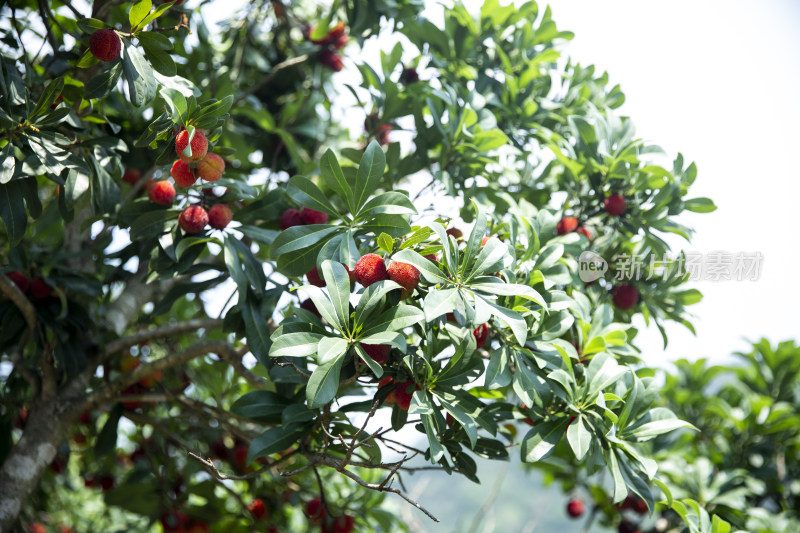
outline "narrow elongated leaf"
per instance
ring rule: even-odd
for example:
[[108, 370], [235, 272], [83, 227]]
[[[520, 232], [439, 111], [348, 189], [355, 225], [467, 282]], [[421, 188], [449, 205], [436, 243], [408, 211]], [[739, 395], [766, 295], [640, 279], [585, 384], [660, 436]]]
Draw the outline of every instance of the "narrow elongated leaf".
[[305, 431], [305, 426], [296, 424], [282, 425], [268, 429], [258, 436], [253, 439], [249, 447], [246, 461], [248, 464], [257, 458], [280, 452], [296, 444]]
[[360, 210], [370, 196], [374, 194], [377, 187], [383, 175], [386, 164], [386, 159], [382, 149], [378, 143], [372, 140], [366, 149], [361, 159], [357, 174], [354, 192], [355, 204], [355, 209]]
[[152, 5], [151, 0], [140, 0], [130, 7], [129, 16], [129, 21], [132, 29], [134, 32], [137, 27], [146, 17], [150, 12]]
[[340, 228], [332, 225], [305, 225], [291, 227], [281, 232], [272, 245], [271, 250], [273, 257], [306, 248], [319, 243], [327, 237], [340, 230]]
[[521, 450], [522, 461], [531, 463], [539, 461], [549, 456], [554, 450], [564, 432], [564, 428], [567, 422], [564, 418], [559, 420], [544, 422], [536, 425], [526, 434], [522, 441]]
[[306, 399], [310, 408], [319, 407], [324, 405], [333, 400], [338, 390], [340, 373], [344, 358], [342, 355], [316, 368], [309, 379], [306, 390]]
[[358, 304], [356, 308], [353, 327], [356, 328], [363, 325], [370, 315], [371, 312], [382, 302], [385, 295], [392, 290], [402, 289], [402, 286], [390, 280], [386, 280], [380, 282], [374, 283], [365, 289], [361, 296]]
[[592, 437], [591, 433], [587, 427], [583, 415], [578, 415], [567, 428], [567, 439], [577, 460], [582, 460], [588, 451], [592, 441]]
[[322, 275], [325, 281], [332, 304], [340, 323], [343, 327], [345, 333], [350, 333], [349, 303], [350, 291], [350, 282], [349, 275], [342, 264], [324, 259], [321, 266]]
[[424, 319], [424, 314], [421, 310], [409, 305], [401, 304], [386, 311], [374, 319], [369, 321], [363, 333], [365, 337], [386, 331], [398, 331], [404, 328], [418, 323]]
[[381, 194], [370, 199], [361, 209], [358, 214], [358, 219], [373, 217], [380, 214], [415, 214], [418, 212], [407, 195], [394, 191]]
[[306, 295], [311, 299], [322, 318], [328, 322], [333, 327], [344, 333], [344, 324], [342, 323], [330, 298], [323, 290], [315, 286], [307, 285], [299, 288], [298, 291]]
[[425, 281], [432, 284], [449, 283], [450, 281], [433, 262], [412, 250], [405, 249], [395, 253], [392, 259], [402, 262], [408, 263], [416, 267]]
[[123, 72], [127, 81], [128, 85], [131, 103], [136, 106], [139, 107], [148, 102], [156, 95], [157, 85], [151, 65], [146, 61], [137, 48], [130, 43], [127, 39], [121, 38], [123, 45], [122, 62]]
[[260, 390], [256, 390], [245, 394], [234, 402], [231, 406], [231, 410], [234, 414], [252, 419], [258, 421], [269, 421], [280, 415], [292, 402], [272, 391]]
[[307, 178], [303, 176], [295, 176], [291, 178], [287, 187], [287, 194], [296, 202], [306, 207], [329, 214], [338, 218], [340, 216], [334, 207], [317, 185]]
[[247, 342], [251, 352], [262, 365], [267, 365], [271, 347], [270, 333], [267, 319], [262, 315], [260, 310], [252, 297], [248, 297], [241, 305], [242, 317], [245, 324], [245, 332], [247, 336]]
[[337, 194], [341, 199], [345, 201], [351, 214], [355, 214], [357, 207], [355, 204], [352, 188], [344, 175], [336, 157], [332, 150], [328, 149], [323, 155], [320, 161], [320, 170], [323, 183]]
[[324, 337], [319, 340], [317, 351], [317, 361], [321, 366], [343, 355], [349, 346], [346, 340], [340, 337]]
[[269, 354], [270, 357], [280, 357], [284, 356], [293, 357], [302, 357], [314, 355], [317, 353], [319, 341], [324, 337], [320, 333], [305, 332], [295, 332], [293, 333], [284, 333], [272, 336], [272, 343]]

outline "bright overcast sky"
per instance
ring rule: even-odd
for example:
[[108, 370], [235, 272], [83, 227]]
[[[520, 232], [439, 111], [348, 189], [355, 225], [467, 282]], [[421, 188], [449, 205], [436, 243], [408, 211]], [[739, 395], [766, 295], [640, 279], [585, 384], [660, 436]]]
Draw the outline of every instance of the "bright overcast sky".
[[[800, 260], [793, 216], [800, 193], [795, 153], [800, 145], [800, 103], [796, 97], [800, 84], [800, 65], [795, 58], [800, 46], [800, 5], [790, 0], [772, 0], [765, 2], [672, 0], [643, 2], [639, 0], [557, 0], [550, 2], [558, 27], [575, 32], [575, 38], [563, 51], [583, 64], [592, 63], [609, 72], [612, 84], [620, 83], [628, 98], [621, 111], [632, 118], [640, 136], [663, 147], [672, 156], [679, 151], [698, 165], [699, 175], [690, 196], [710, 196], [720, 209], [709, 215], [687, 215], [683, 222], [698, 230], [692, 244], [684, 249], [699, 252], [762, 252], [764, 259], [760, 281], [699, 282], [695, 286], [705, 294], [704, 302], [690, 308], [696, 315], [697, 338], [677, 324], [668, 326], [670, 344], [665, 351], [660, 336], [654, 326], [641, 332], [638, 343], [646, 360], [653, 365], [680, 358], [709, 357], [718, 362], [735, 350], [747, 349], [744, 340], [765, 336], [773, 341], [795, 337], [800, 316]], [[229, 0], [224, 10], [208, 14], [212, 20], [229, 15], [240, 0]], [[356, 69], [347, 64], [338, 81], [351, 81]], [[466, 4], [477, 10], [481, 0], [467, 0]], [[431, 2], [430, 13], [436, 21], [437, 3]], [[381, 38], [382, 47], [390, 48], [393, 43]], [[374, 47], [367, 59], [379, 57]], [[683, 246], [681, 238], [672, 240], [678, 247]]]

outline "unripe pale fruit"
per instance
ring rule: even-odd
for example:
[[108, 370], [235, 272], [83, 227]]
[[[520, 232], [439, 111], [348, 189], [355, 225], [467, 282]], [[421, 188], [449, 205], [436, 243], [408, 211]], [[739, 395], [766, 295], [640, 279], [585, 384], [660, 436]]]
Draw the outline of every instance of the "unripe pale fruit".
[[303, 222], [303, 224], [307, 225], [316, 224], [323, 224], [327, 223], [328, 219], [328, 215], [326, 213], [307, 208], [303, 208], [300, 212]]
[[90, 51], [94, 57], [101, 61], [109, 62], [118, 58], [121, 50], [121, 41], [118, 35], [113, 30], [107, 29], [99, 29], [91, 35], [89, 45]]
[[489, 329], [487, 324], [482, 324], [476, 328], [473, 332], [473, 336], [475, 337], [477, 348], [479, 349], [483, 348], [488, 338]]
[[320, 498], [314, 498], [306, 503], [304, 510], [305, 514], [311, 523], [316, 524], [320, 523], [328, 513]]
[[615, 194], [608, 197], [604, 199], [604, 208], [607, 213], [612, 216], [620, 216], [625, 213], [626, 209], [626, 200], [621, 194]]
[[615, 306], [616, 307], [621, 310], [629, 310], [637, 304], [639, 297], [638, 289], [630, 285], [618, 285], [612, 289], [612, 299]]
[[248, 510], [253, 516], [256, 520], [260, 520], [264, 518], [267, 511], [263, 501], [260, 499], [255, 499], [247, 506]]
[[189, 132], [185, 129], [180, 132], [176, 138], [175, 145], [176, 153], [180, 159], [187, 163], [200, 161], [206, 156], [208, 148], [208, 142], [204, 134], [197, 129], [191, 141], [191, 157], [184, 154], [185, 149], [189, 146]]
[[373, 253], [362, 256], [356, 264], [354, 268], [354, 272], [356, 279], [362, 286], [367, 287], [376, 282], [388, 279], [388, 274], [383, 259], [378, 255]]
[[201, 178], [207, 181], [216, 181], [220, 179], [225, 169], [225, 163], [221, 156], [214, 153], [208, 153], [197, 165], [197, 175]]
[[326, 282], [320, 275], [316, 266], [305, 275], [309, 283], [315, 286], [320, 287], [326, 287]]
[[410, 264], [397, 261], [392, 261], [387, 270], [389, 278], [400, 285], [404, 288], [404, 296], [407, 292], [409, 296], [420, 282], [420, 273], [417, 268]]
[[171, 176], [179, 187], [191, 187], [196, 181], [195, 170], [182, 160], [178, 159], [173, 164], [170, 171]]
[[289, 208], [283, 212], [279, 220], [279, 226], [281, 230], [285, 230], [289, 228], [294, 226], [303, 225], [303, 219], [301, 213], [297, 209]]
[[563, 218], [557, 223], [556, 227], [556, 231], [557, 235], [564, 235], [573, 231], [575, 231], [578, 226], [578, 222], [577, 218], [568, 216]]
[[359, 345], [363, 348], [367, 355], [377, 362], [379, 364], [383, 365], [388, 361], [390, 356], [391, 346], [387, 345], [379, 345], [363, 344], [363, 343]]
[[577, 499], [571, 499], [567, 504], [566, 510], [568, 515], [572, 518], [579, 518], [584, 514], [585, 510], [585, 505], [581, 500]]
[[232, 211], [226, 204], [215, 204], [210, 208], [208, 212], [209, 224], [212, 228], [222, 230], [232, 221]]
[[154, 203], [162, 205], [171, 205], [175, 198], [176, 194], [174, 186], [169, 181], [157, 181], [151, 185], [148, 191], [148, 198]]
[[53, 292], [53, 288], [46, 282], [40, 277], [32, 280], [30, 287], [30, 292], [33, 298], [38, 299], [43, 299], [51, 296]]
[[137, 169], [130, 168], [125, 170], [122, 177], [122, 181], [131, 185], [137, 183], [142, 176], [141, 172]]
[[209, 216], [205, 209], [198, 205], [191, 205], [184, 209], [179, 216], [178, 223], [181, 228], [188, 234], [196, 234], [202, 232], [209, 221]]
[[581, 226], [577, 228], [576, 233], [577, 233], [584, 236], [588, 240], [592, 240], [593, 236], [592, 231], [587, 228], [583, 226]]

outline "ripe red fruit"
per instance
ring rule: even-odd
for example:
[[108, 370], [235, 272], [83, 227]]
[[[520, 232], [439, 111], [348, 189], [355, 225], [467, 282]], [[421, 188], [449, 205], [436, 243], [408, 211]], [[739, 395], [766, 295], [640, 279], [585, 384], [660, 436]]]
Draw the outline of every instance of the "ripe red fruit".
[[584, 226], [581, 226], [577, 228], [576, 233], [577, 233], [584, 236], [588, 240], [592, 240], [593, 236], [591, 230], [590, 230]]
[[410, 264], [397, 261], [392, 261], [387, 269], [387, 273], [390, 279], [400, 285], [404, 288], [403, 295], [405, 297], [409, 296], [417, 286], [420, 280], [420, 273], [417, 268]]
[[311, 523], [316, 524], [321, 522], [327, 514], [327, 511], [320, 498], [314, 498], [306, 503], [304, 510], [305, 514]]
[[214, 153], [208, 153], [197, 165], [197, 175], [204, 180], [213, 182], [219, 180], [224, 172], [225, 168], [225, 163], [221, 156]]
[[80, 419], [80, 423], [83, 424], [87, 425], [90, 423], [91, 419], [91, 415], [89, 411], [85, 411], [81, 414]]
[[279, 220], [279, 226], [281, 230], [285, 230], [291, 227], [305, 224], [304, 223], [301, 213], [297, 209], [289, 208], [283, 212]]
[[148, 198], [154, 203], [162, 205], [171, 205], [175, 198], [176, 194], [174, 186], [169, 181], [157, 181], [148, 189]]
[[208, 210], [209, 224], [211, 227], [220, 230], [225, 228], [229, 224], [232, 219], [232, 211], [226, 204], [215, 204]]
[[482, 238], [481, 245], [482, 247], [486, 245], [486, 244], [490, 239], [495, 238], [494, 236], [490, 235], [489, 236], [485, 236]]
[[446, 230], [446, 234], [451, 236], [458, 241], [463, 239], [463, 233], [460, 229], [456, 228], [450, 228]]
[[107, 492], [114, 488], [115, 480], [113, 476], [109, 475], [103, 475], [97, 480], [103, 492]]
[[377, 254], [371, 253], [363, 256], [359, 259], [354, 268], [354, 272], [356, 279], [362, 286], [367, 287], [376, 282], [388, 279], [389, 277], [383, 259]]
[[354, 530], [355, 524], [355, 518], [346, 514], [337, 518], [332, 522], [323, 524], [321, 528], [321, 533], [350, 533]]
[[185, 526], [191, 519], [186, 515], [180, 511], [174, 510], [163, 512], [160, 517], [160, 521], [165, 532], [180, 532], [185, 530]]
[[418, 82], [420, 78], [418, 73], [416, 69], [412, 67], [404, 68], [402, 72], [400, 77], [400, 81], [405, 84], [410, 84]]
[[306, 277], [309, 283], [315, 286], [320, 287], [326, 287], [326, 282], [322, 278], [319, 273], [316, 265], [313, 269], [306, 274]]
[[585, 510], [585, 505], [581, 500], [573, 498], [567, 504], [566, 510], [568, 515], [572, 518], [579, 518], [584, 514]]
[[54, 103], [50, 105], [50, 109], [53, 110], [57, 108], [60, 102], [63, 102], [63, 95], [60, 94], [57, 98]]
[[618, 285], [612, 289], [612, 299], [615, 306], [616, 307], [621, 310], [629, 310], [637, 304], [639, 297], [638, 289], [630, 285]]
[[640, 515], [644, 515], [648, 512], [648, 508], [646, 502], [637, 496], [630, 495], [629, 494], [619, 507], [624, 510], [627, 509], [631, 510]]
[[361, 343], [360, 345], [369, 356], [379, 364], [383, 365], [388, 361], [390, 356], [391, 346], [387, 345], [379, 345], [365, 344]]
[[[312, 43], [323, 46], [331, 45], [336, 48], [339, 49], [343, 48], [348, 41], [348, 37], [345, 34], [345, 27], [344, 22], [340, 22], [321, 39], [311, 39]], [[309, 32], [309, 36], [314, 33], [316, 28], [311, 28]]]
[[434, 254], [429, 254], [422, 256], [427, 259], [428, 259], [433, 262], [436, 263], [438, 262], [438, 257]]
[[147, 389], [155, 387], [163, 378], [163, 373], [159, 370], [150, 375], [143, 378], [139, 381], [139, 385]]
[[575, 231], [578, 226], [578, 222], [577, 218], [568, 216], [563, 218], [557, 223], [556, 227], [556, 231], [557, 235], [564, 235], [573, 231]]
[[320, 314], [312, 300], [308, 299], [300, 303], [300, 307], [310, 312], [315, 315], [319, 318], [321, 318], [321, 314]]
[[44, 525], [40, 523], [36, 522], [38, 523], [33, 523], [30, 527], [30, 533], [46, 533], [46, 529]]
[[377, 131], [375, 135], [376, 139], [381, 146], [387, 145], [391, 142], [389, 138], [389, 134], [392, 130], [393, 126], [389, 124], [385, 124], [378, 126]]
[[138, 169], [129, 168], [125, 170], [122, 177], [122, 181], [131, 185], [133, 185], [141, 179], [142, 175]]
[[197, 178], [195, 174], [195, 170], [184, 161], [178, 158], [173, 164], [170, 171], [170, 175], [175, 181], [178, 186], [183, 187], [190, 187], [195, 183]]
[[343, 63], [341, 57], [332, 50], [325, 48], [320, 51], [318, 57], [321, 64], [326, 67], [330, 70], [336, 72], [341, 71], [343, 67]]
[[200, 161], [206, 156], [208, 148], [208, 142], [204, 134], [197, 129], [191, 141], [191, 156], [184, 155], [184, 151], [189, 145], [189, 132], [184, 129], [176, 136], [175, 147], [176, 153], [180, 159], [187, 163]]
[[209, 221], [209, 216], [205, 209], [198, 205], [191, 205], [184, 209], [179, 216], [178, 223], [181, 228], [188, 234], [196, 234], [202, 232]]
[[[21, 272], [17, 271], [13, 271], [6, 274], [6, 275], [19, 289], [22, 293], [27, 293], [30, 287], [31, 283], [28, 277]], [[4, 292], [3, 294], [7, 296]]]
[[641, 533], [637, 526], [630, 521], [624, 520], [619, 524], [618, 529], [618, 533]]
[[30, 285], [30, 292], [34, 299], [43, 299], [51, 296], [53, 292], [53, 289], [43, 278], [40, 277], [33, 279]]
[[234, 448], [233, 453], [232, 463], [236, 469], [240, 472], [246, 472], [248, 468], [247, 456], [248, 450], [248, 446], [244, 444], [239, 444]]
[[421, 389], [412, 380], [399, 384], [393, 392], [396, 404], [402, 411], [408, 411], [414, 391]]
[[254, 499], [247, 507], [249, 511], [257, 521], [263, 519], [267, 511], [263, 501], [260, 499]]
[[612, 216], [620, 216], [625, 213], [626, 209], [626, 200], [622, 195], [618, 194], [614, 194], [604, 199], [604, 208], [607, 213]]
[[483, 348], [488, 338], [489, 329], [487, 324], [482, 324], [476, 328], [473, 332], [476, 342], [478, 350], [479, 349]]
[[90, 51], [94, 57], [101, 61], [109, 62], [118, 58], [121, 50], [121, 40], [114, 30], [107, 29], [99, 29], [92, 34], [90, 38], [89, 45]]
[[129, 372], [137, 367], [141, 364], [140, 360], [134, 356], [130, 354], [124, 354], [120, 360], [120, 370], [123, 374]]
[[303, 222], [303, 224], [307, 225], [314, 224], [323, 224], [327, 223], [328, 219], [328, 215], [326, 213], [303, 207], [300, 212]]

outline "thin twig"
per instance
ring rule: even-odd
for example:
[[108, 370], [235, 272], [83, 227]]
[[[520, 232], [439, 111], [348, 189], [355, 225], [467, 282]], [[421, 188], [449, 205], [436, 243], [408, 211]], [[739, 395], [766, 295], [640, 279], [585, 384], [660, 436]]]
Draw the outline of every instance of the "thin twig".
[[169, 337], [200, 329], [209, 329], [220, 327], [224, 322], [220, 319], [216, 319], [206, 318], [204, 319], [195, 319], [147, 330], [140, 331], [131, 335], [121, 338], [107, 344], [105, 351], [106, 357], [124, 349], [153, 339]]

